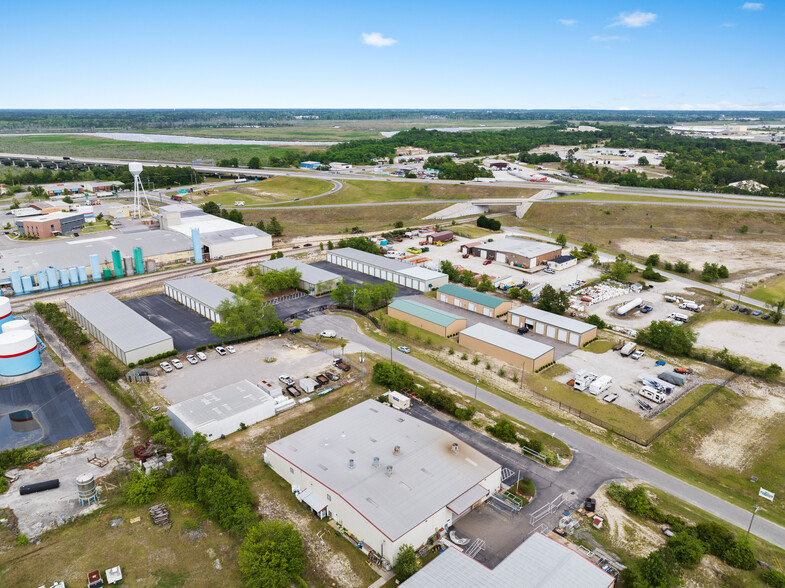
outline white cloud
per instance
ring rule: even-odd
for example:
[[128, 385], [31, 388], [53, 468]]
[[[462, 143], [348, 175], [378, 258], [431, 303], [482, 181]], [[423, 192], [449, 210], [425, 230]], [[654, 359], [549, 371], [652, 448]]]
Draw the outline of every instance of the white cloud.
[[558, 22], [563, 25], [567, 27], [572, 27], [576, 25], [578, 21], [575, 19], [558, 19]]
[[381, 33], [375, 32], [371, 33], [362, 33], [363, 44], [369, 45], [380, 48], [390, 46], [396, 44], [397, 40], [388, 37], [384, 37]]
[[741, 7], [742, 10], [753, 11], [758, 11], [763, 10], [765, 4], [756, 2], [745, 2]]
[[631, 13], [620, 13], [612, 23], [607, 28], [619, 26], [630, 28], [639, 28], [647, 26], [653, 23], [657, 20], [657, 15], [653, 13], [649, 12], [636, 11]]
[[609, 42], [626, 40], [626, 38], [621, 36], [605, 36], [595, 35], [590, 38], [591, 41], [596, 42]]

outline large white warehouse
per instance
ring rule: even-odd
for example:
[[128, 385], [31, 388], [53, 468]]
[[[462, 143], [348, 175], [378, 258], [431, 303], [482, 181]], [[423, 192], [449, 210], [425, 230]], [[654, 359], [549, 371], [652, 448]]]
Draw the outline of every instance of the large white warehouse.
[[148, 320], [106, 292], [102, 291], [68, 299], [66, 303], [66, 311], [77, 323], [100, 342], [124, 364], [137, 363], [141, 360], [174, 350], [172, 337]]
[[320, 517], [330, 516], [383, 557], [394, 563], [401, 545], [410, 544], [416, 548], [499, 489], [501, 484], [501, 466], [475, 449], [442, 430], [374, 400], [368, 400], [268, 445], [264, 459], [280, 476], [287, 480], [303, 502]]
[[440, 288], [448, 283], [448, 276], [443, 273], [431, 270], [408, 263], [387, 258], [382, 256], [351, 248], [342, 248], [326, 252], [326, 260], [331, 263], [403, 286], [424, 292]]
[[199, 277], [189, 277], [164, 282], [164, 292], [170, 297], [205, 317], [214, 322], [222, 322], [222, 318], [217, 309], [223, 301], [230, 301], [235, 297], [232, 292]]
[[187, 438], [198, 432], [204, 434], [208, 441], [214, 440], [239, 430], [241, 423], [249, 426], [275, 415], [276, 401], [260, 388], [246, 379], [173, 405], [167, 409], [172, 427]]

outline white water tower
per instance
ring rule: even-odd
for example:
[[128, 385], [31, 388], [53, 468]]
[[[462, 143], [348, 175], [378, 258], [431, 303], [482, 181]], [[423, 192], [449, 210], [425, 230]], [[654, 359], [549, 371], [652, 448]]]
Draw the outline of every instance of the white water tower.
[[131, 162], [129, 165], [129, 170], [134, 179], [134, 200], [132, 213], [135, 218], [141, 218], [144, 213], [144, 209], [142, 205], [142, 198], [143, 196], [148, 209], [152, 212], [150, 205], [143, 187], [140, 175], [143, 170], [142, 164], [138, 162]]

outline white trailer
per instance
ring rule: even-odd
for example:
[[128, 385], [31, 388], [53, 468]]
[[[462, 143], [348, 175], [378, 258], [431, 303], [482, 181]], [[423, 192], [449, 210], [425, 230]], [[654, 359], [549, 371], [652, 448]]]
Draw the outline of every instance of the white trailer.
[[314, 392], [318, 388], [319, 384], [311, 378], [307, 377], [299, 380], [299, 384], [301, 389], [307, 394]]
[[576, 374], [573, 388], [576, 390], [583, 391], [587, 389], [598, 377], [596, 374], [589, 372], [585, 370], [582, 370]]
[[633, 342], [628, 342], [621, 348], [620, 353], [622, 356], [626, 357], [632, 354], [636, 349], [637, 345]]
[[659, 391], [652, 388], [648, 386], [644, 386], [640, 388], [638, 393], [642, 396], [659, 404], [663, 403], [665, 401], [666, 397], [665, 393]]
[[592, 382], [589, 387], [589, 391], [592, 395], [596, 396], [601, 393], [608, 389], [611, 385], [613, 381], [611, 377], [612, 376], [604, 375], [597, 379]]
[[394, 408], [401, 410], [408, 410], [411, 406], [411, 402], [410, 398], [404, 395], [399, 392], [393, 391], [388, 391], [386, 395], [387, 400], [390, 405]]

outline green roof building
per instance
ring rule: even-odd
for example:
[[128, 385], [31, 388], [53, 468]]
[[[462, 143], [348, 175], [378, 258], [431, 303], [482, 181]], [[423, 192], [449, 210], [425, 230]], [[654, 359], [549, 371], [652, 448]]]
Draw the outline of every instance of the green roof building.
[[442, 302], [480, 314], [485, 316], [497, 318], [506, 314], [512, 308], [512, 303], [509, 299], [501, 298], [457, 285], [452, 284], [448, 284], [438, 289], [437, 294], [437, 299]]
[[444, 337], [455, 335], [467, 326], [467, 319], [411, 299], [399, 298], [388, 306], [388, 315], [392, 318], [404, 321], [415, 326]]

